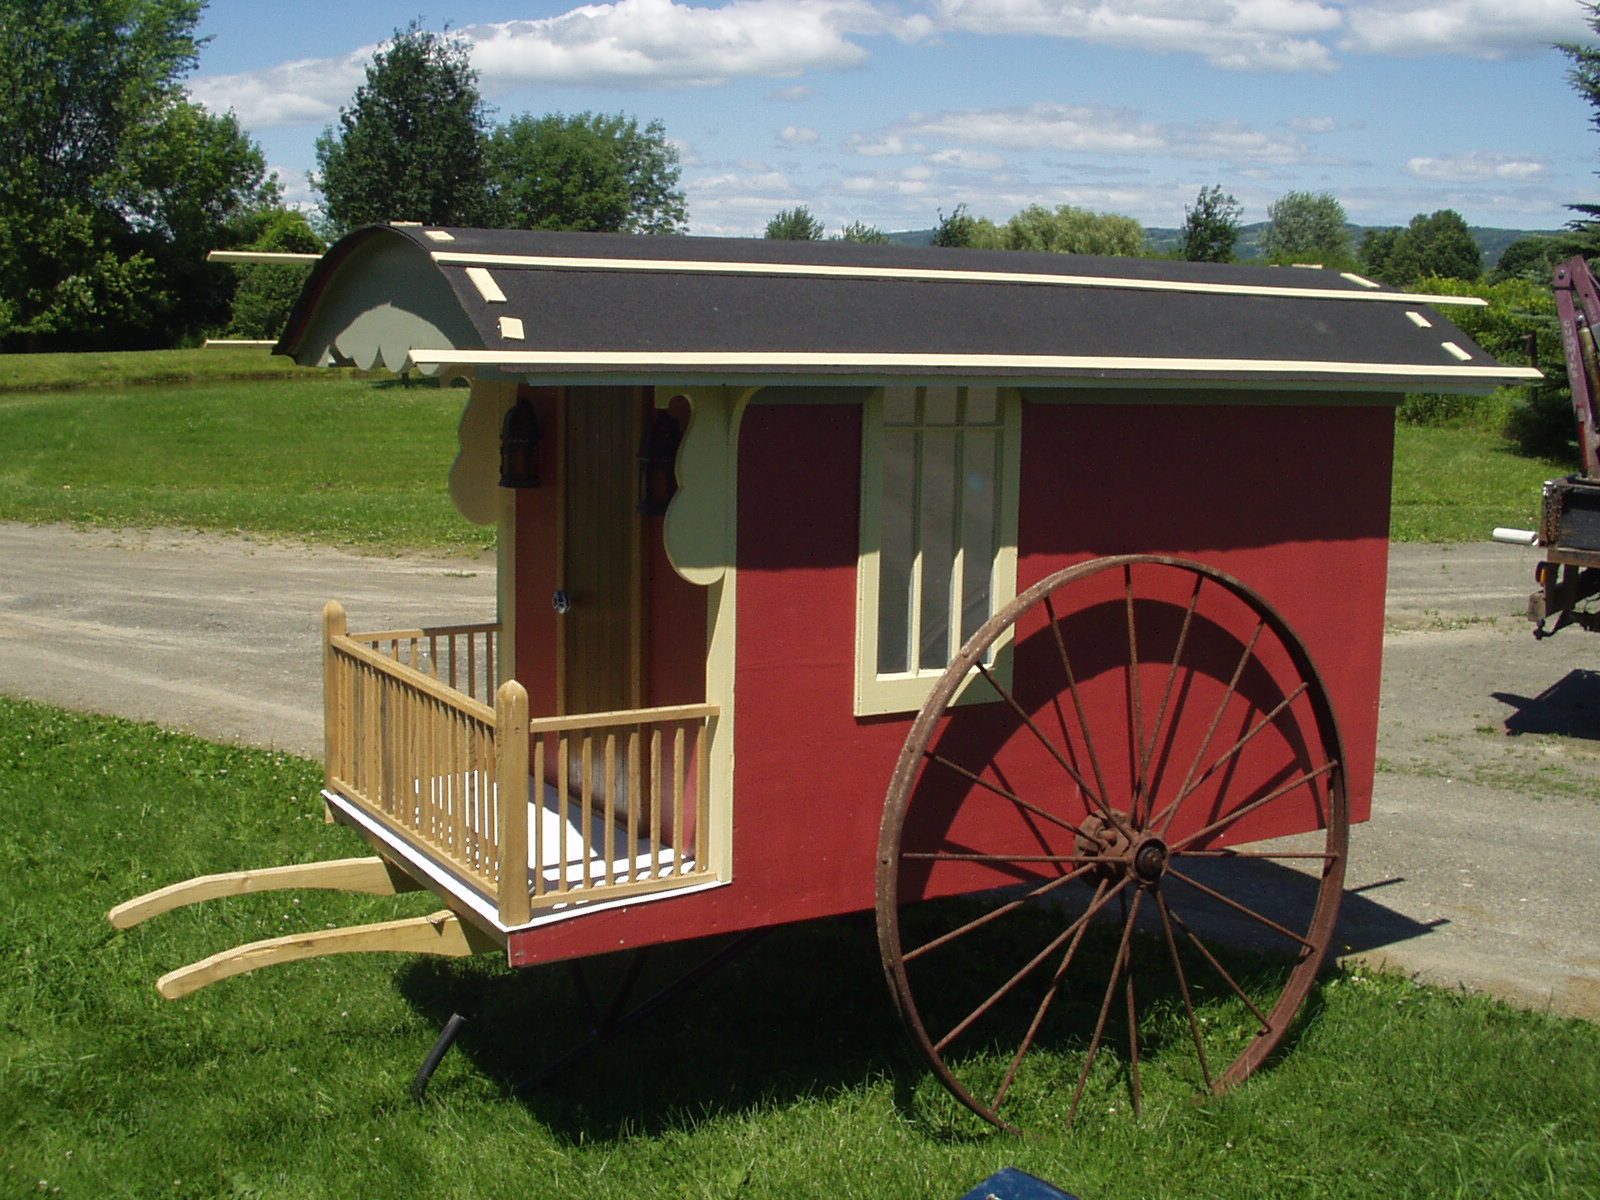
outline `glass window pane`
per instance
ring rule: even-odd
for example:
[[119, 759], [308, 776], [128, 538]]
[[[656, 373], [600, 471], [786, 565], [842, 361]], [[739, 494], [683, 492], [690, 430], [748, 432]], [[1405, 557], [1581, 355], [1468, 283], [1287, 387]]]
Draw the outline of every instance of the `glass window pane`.
[[954, 387], [932, 387], [925, 389], [924, 412], [924, 421], [930, 425], [955, 425], [959, 418], [959, 389]]
[[921, 547], [919, 574], [921, 590], [917, 665], [921, 669], [944, 669], [953, 655], [950, 634], [953, 572], [958, 531], [956, 520], [960, 435], [953, 431], [946, 433], [930, 432], [923, 434], [921, 484], [918, 525]]
[[995, 424], [999, 421], [998, 389], [990, 387], [976, 387], [967, 389], [967, 398], [965, 420], [967, 424]]
[[916, 434], [908, 432], [885, 433], [882, 440], [882, 485], [879, 527], [880, 540], [878, 612], [877, 616], [878, 652], [877, 672], [881, 674], [904, 673], [910, 669], [910, 630], [911, 574], [915, 545], [916, 485]]
[[964, 435], [963, 475], [961, 491], [961, 544], [963, 555], [960, 637], [963, 644], [992, 613], [992, 581], [994, 560], [997, 552], [997, 495], [999, 435], [991, 430], [971, 430]]
[[907, 425], [915, 423], [917, 402], [916, 389], [908, 387], [889, 387], [884, 389], [883, 398], [884, 423], [890, 425]]

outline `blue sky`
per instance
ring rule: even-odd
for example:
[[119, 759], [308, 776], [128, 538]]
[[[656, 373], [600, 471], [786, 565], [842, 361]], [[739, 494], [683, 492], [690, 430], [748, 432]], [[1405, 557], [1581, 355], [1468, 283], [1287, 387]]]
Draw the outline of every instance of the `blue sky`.
[[693, 234], [756, 235], [777, 210], [804, 204], [833, 232], [852, 220], [891, 230], [927, 228], [959, 204], [1000, 221], [1032, 203], [1126, 213], [1153, 227], [1179, 225], [1201, 186], [1219, 183], [1243, 204], [1245, 222], [1265, 220], [1269, 203], [1290, 190], [1332, 192], [1357, 224], [1404, 224], [1413, 214], [1454, 207], [1473, 225], [1550, 230], [1566, 222], [1566, 203], [1600, 201], [1600, 139], [1552, 41], [1599, 41], [1577, 0], [911, 0], [628, 0], [580, 5], [514, 0], [212, 0], [200, 27], [211, 39], [187, 85], [212, 110], [233, 109], [279, 174], [290, 201], [310, 206], [314, 139], [350, 101], [375, 48], [413, 18], [468, 39], [484, 97], [500, 119], [524, 112], [626, 111], [644, 123], [658, 118], [679, 150]]

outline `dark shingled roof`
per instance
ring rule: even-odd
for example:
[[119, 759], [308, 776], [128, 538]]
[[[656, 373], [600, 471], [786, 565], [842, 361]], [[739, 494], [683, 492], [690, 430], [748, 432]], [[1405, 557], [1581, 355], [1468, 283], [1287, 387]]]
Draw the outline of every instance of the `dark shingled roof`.
[[1483, 390], [1538, 374], [1498, 364], [1429, 306], [1454, 298], [1407, 295], [1332, 271], [882, 245], [378, 226], [355, 231], [316, 264], [276, 351], [304, 363], [347, 361], [394, 368], [467, 366], [550, 382], [610, 381], [755, 383], [964, 379], [1041, 384], [1185, 381], [1192, 386], [1289, 386], [1394, 392]]

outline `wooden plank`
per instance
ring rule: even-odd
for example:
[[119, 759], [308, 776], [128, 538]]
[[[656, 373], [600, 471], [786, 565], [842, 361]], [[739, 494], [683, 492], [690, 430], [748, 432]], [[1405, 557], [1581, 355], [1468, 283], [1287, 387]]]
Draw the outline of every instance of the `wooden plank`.
[[563, 732], [702, 719], [719, 715], [721, 709], [715, 704], [701, 703], [650, 708], [535, 718], [530, 721], [530, 731], [537, 733]]
[[176, 999], [220, 980], [268, 966], [343, 953], [388, 952], [420, 953], [452, 957], [464, 957], [501, 948], [501, 944], [473, 925], [465, 923], [447, 909], [429, 915], [362, 926], [336, 928], [263, 940], [227, 950], [161, 976], [156, 987], [165, 999]]
[[379, 857], [362, 857], [219, 873], [193, 878], [138, 896], [112, 908], [107, 916], [115, 928], [127, 929], [161, 913], [214, 898], [297, 888], [308, 888], [387, 895], [419, 889], [422, 885], [395, 865]]

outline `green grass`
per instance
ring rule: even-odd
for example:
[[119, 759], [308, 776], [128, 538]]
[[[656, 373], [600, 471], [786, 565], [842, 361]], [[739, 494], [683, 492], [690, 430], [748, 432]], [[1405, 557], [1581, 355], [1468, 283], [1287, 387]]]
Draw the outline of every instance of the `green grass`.
[[[0, 366], [0, 520], [59, 521], [107, 527], [163, 525], [293, 539], [352, 548], [472, 553], [492, 545], [492, 531], [470, 526], [456, 515], [445, 491], [464, 394], [423, 385], [403, 388], [396, 380], [298, 368], [257, 349], [114, 354], [3, 355]], [[1572, 473], [1571, 463], [1520, 456], [1492, 430], [1398, 425], [1391, 532], [1394, 541], [1484, 541], [1496, 525], [1533, 526], [1543, 480]], [[247, 380], [237, 376], [277, 371], [277, 378]]]
[[[301, 379], [309, 382], [353, 377], [358, 372], [299, 367], [291, 359], [273, 355], [264, 347], [215, 347], [180, 350], [93, 353], [87, 352], [0, 355], [0, 392], [64, 390], [255, 379]], [[373, 378], [388, 378], [388, 372], [376, 372]]]
[[[359, 853], [354, 835], [321, 823], [315, 765], [286, 755], [218, 746], [152, 727], [0, 699], [0, 945], [0, 1195], [83, 1197], [582, 1197], [950, 1200], [1002, 1165], [1017, 1165], [1092, 1200], [1191, 1198], [1600, 1196], [1600, 1029], [1360, 970], [1328, 976], [1286, 1054], [1234, 1093], [1197, 1104], [1152, 1063], [1143, 1116], [1131, 1116], [1118, 1080], [1096, 1093], [1074, 1130], [1024, 1139], [993, 1133], [956, 1109], [908, 1056], [886, 1000], [869, 923], [847, 920], [786, 928], [653, 1024], [638, 1029], [556, 1084], [517, 1099], [509, 1085], [584, 1031], [560, 965], [514, 973], [495, 962], [356, 955], [294, 964], [219, 983], [177, 1003], [158, 1000], [151, 983], [160, 972], [251, 938], [428, 911], [430, 897], [343, 897], [313, 892], [232, 898], [168, 914], [128, 931], [112, 931], [103, 914], [117, 900], [198, 872]], [[412, 1073], [450, 1011], [475, 1014], [419, 1108], [405, 1094]], [[656, 966], [694, 959], [701, 947], [669, 948]]]
[[1396, 434], [1391, 520], [1391, 540], [1442, 542], [1487, 540], [1496, 526], [1536, 528], [1543, 481], [1574, 473], [1576, 465], [1565, 461], [1521, 456], [1497, 433], [1482, 430], [1437, 428], [1398, 424]]
[[69, 391], [0, 393], [0, 520], [61, 521], [97, 526], [164, 526], [289, 538], [344, 547], [475, 553], [493, 544], [493, 531], [467, 524], [455, 511], [445, 488], [466, 393], [427, 385], [316, 376], [281, 380]]

